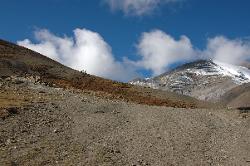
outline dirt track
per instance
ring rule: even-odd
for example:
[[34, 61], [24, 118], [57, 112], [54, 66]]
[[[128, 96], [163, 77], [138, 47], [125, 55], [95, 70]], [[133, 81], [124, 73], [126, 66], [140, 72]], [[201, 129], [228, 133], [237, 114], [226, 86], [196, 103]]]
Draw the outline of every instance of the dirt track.
[[236, 110], [189, 109], [172, 108], [140, 105], [119, 101], [113, 101], [99, 98], [87, 93], [77, 93], [49, 87], [37, 84], [25, 83], [21, 83], [17, 85], [10, 84], [1, 86], [1, 95], [3, 96], [15, 92], [15, 96], [19, 96], [19, 101], [24, 91], [27, 96], [33, 94], [33, 98], [25, 98], [23, 102], [18, 103], [17, 107], [18, 111], [10, 114], [4, 118], [0, 120], [0, 165], [250, 165], [250, 123], [249, 112], [241, 113]]

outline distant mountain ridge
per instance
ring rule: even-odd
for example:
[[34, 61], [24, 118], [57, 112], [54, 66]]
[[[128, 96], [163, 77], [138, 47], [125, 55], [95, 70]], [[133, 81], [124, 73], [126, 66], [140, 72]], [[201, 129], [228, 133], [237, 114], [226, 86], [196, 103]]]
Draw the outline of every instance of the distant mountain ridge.
[[247, 67], [228, 64], [222, 62], [209, 60], [199, 60], [194, 62], [188, 63], [178, 67], [168, 72], [162, 74], [158, 76], [152, 78], [142, 79], [136, 79], [129, 82], [130, 84], [142, 86], [149, 87], [156, 89], [166, 90], [176, 92], [180, 94], [188, 95], [202, 100], [212, 101], [216, 101], [228, 91], [239, 85], [250, 82], [250, 71]]

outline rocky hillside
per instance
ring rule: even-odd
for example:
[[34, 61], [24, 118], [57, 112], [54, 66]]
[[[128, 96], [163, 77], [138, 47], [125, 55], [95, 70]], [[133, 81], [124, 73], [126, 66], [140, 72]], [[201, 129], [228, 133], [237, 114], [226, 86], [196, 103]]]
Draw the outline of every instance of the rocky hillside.
[[250, 107], [250, 83], [248, 83], [236, 87], [225, 93], [222, 97], [222, 102], [226, 103], [227, 106], [231, 108], [248, 109], [249, 111]]
[[213, 101], [217, 101], [227, 92], [237, 86], [246, 83], [250, 82], [250, 71], [248, 68], [241, 66], [236, 66], [214, 61], [205, 60], [198, 61], [186, 64], [168, 72], [153, 78], [145, 79], [137, 79], [130, 82], [131, 84], [154, 88], [154, 89], [158, 89], [176, 92], [180, 94], [188, 95], [196, 98], [202, 100]]
[[145, 88], [137, 87], [128, 84], [112, 81], [77, 71], [67, 67], [40, 54], [23, 47], [18, 46], [14, 44], [1, 40], [0, 41], [0, 77], [4, 78], [12, 76], [25, 77], [30, 77], [37, 78], [37, 82], [44, 83], [53, 86], [64, 88], [71, 88], [79, 90], [89, 91], [93, 91], [98, 95], [113, 99], [118, 99], [131, 102], [142, 104], [188, 108], [203, 107], [209, 105], [195, 99], [185, 96], [174, 94], [176, 93], [158, 91]]
[[250, 138], [249, 127], [250, 121], [249, 113], [245, 111], [218, 109], [189, 109], [153, 106], [135, 104], [118, 100], [104, 98], [103, 96], [98, 96], [92, 91], [82, 91], [53, 87], [47, 84], [37, 82], [35, 78], [30, 78], [16, 77], [15, 76], [0, 79], [0, 166], [27, 165], [66, 165], [84, 165], [88, 166], [105, 165], [115, 166], [132, 165], [144, 166], [149, 165], [171, 165], [175, 166], [184, 165], [248, 165], [250, 161], [249, 155], [250, 143]]
[[[0, 40], [0, 166], [33, 165], [47, 166], [54, 165], [66, 166], [73, 165], [95, 166], [99, 165], [116, 166], [133, 165], [140, 166], [171, 165], [175, 166], [184, 165], [249, 165], [250, 135], [249, 129], [250, 123], [250, 118], [248, 110], [227, 109], [223, 107], [225, 103], [219, 107], [207, 102], [202, 102], [193, 98], [171, 92], [158, 90], [111, 81], [76, 71], [66, 67], [44, 56], [22, 47]], [[234, 97], [230, 98], [232, 95], [225, 96], [226, 101], [237, 99], [238, 94], [234, 93]]]

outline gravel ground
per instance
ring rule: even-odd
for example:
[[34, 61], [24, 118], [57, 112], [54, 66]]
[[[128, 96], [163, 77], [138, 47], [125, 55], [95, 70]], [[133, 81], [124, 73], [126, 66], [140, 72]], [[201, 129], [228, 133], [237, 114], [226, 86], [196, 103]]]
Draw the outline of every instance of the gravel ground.
[[86, 92], [81, 93], [49, 87], [42, 85], [27, 83], [18, 83], [18, 85], [4, 84], [0, 86], [2, 95], [7, 94], [6, 90], [21, 95], [35, 95], [32, 99], [25, 99], [25, 102], [14, 108], [18, 111], [12, 112], [5, 118], [0, 118], [0, 165], [94, 165], [196, 165], [250, 165], [250, 120], [248, 111], [227, 110], [225, 109], [218, 110], [212, 109], [183, 109], [141, 105], [118, 101], [113, 101], [95, 96]]

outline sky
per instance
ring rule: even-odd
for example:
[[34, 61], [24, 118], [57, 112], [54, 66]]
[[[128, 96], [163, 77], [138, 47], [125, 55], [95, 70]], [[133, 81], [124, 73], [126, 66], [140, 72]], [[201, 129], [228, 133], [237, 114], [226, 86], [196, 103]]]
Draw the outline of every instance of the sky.
[[43, 54], [66, 65], [78, 70], [83, 70], [91, 74], [115, 80], [126, 82], [137, 77], [152, 77], [167, 71], [179, 64], [200, 59], [213, 59], [229, 63], [236, 64], [246, 60], [250, 60], [250, 0], [244, 0], [128, 0], [21, 0], [1, 0], [0, 9], [0, 38], [26, 47]]

